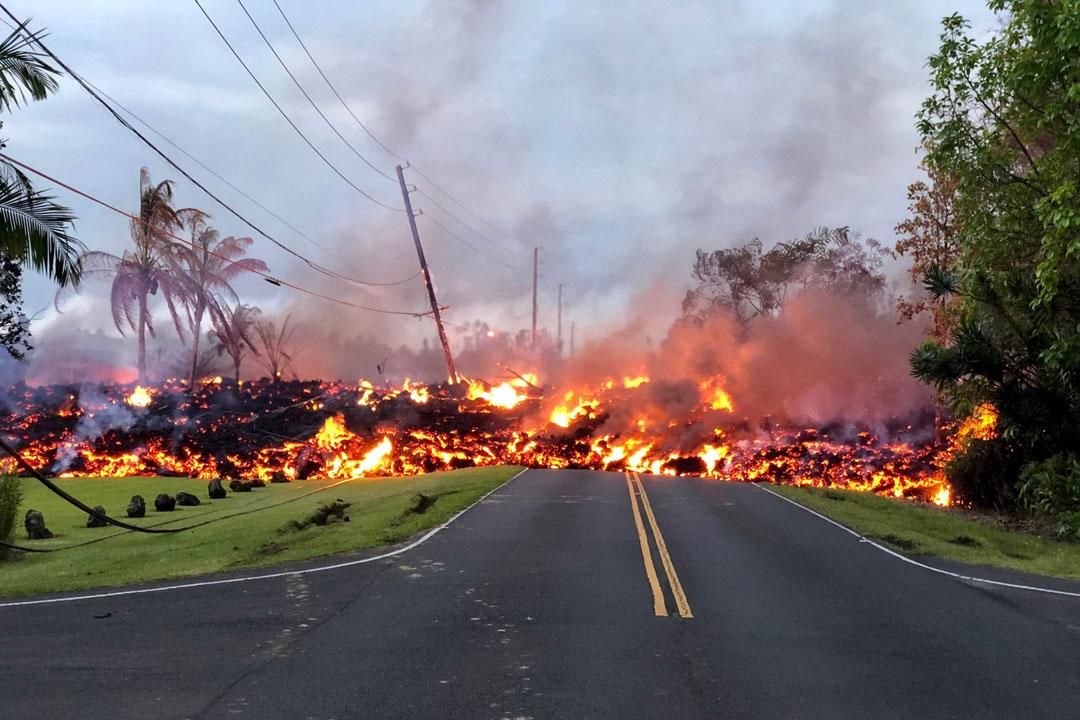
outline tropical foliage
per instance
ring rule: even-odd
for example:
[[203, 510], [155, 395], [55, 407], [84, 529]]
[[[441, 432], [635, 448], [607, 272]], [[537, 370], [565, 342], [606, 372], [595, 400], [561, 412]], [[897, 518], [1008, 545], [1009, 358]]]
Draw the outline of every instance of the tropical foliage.
[[180, 302], [186, 311], [186, 317], [192, 340], [192, 357], [189, 376], [189, 387], [194, 387], [198, 374], [199, 352], [201, 329], [205, 316], [209, 313], [215, 327], [223, 327], [226, 321], [227, 301], [239, 304], [239, 298], [230, 283], [244, 272], [266, 272], [269, 268], [262, 260], [242, 257], [253, 242], [249, 237], [220, 237], [217, 231], [208, 225], [205, 214], [194, 212], [187, 215], [187, 223], [190, 233], [190, 244], [171, 243], [165, 257], [172, 273], [178, 282]]
[[1032, 478], [1033, 466], [1080, 447], [1080, 104], [1080, 5], [1074, 0], [990, 0], [990, 7], [1003, 15], [1002, 29], [982, 44], [972, 37], [968, 24], [959, 14], [945, 18], [939, 51], [929, 59], [933, 92], [919, 112], [918, 127], [928, 148], [927, 165], [934, 172], [955, 182], [956, 262], [953, 269], [934, 264], [927, 268], [927, 286], [931, 299], [961, 298], [961, 318], [945, 339], [927, 342], [912, 355], [913, 373], [942, 390], [960, 413], [986, 401], [998, 407], [1000, 431], [995, 465], [1008, 473], [1006, 487], [978, 497], [996, 504], [1015, 503], [1020, 473]]
[[[78, 255], [84, 247], [73, 235], [74, 217], [68, 209], [56, 203], [51, 195], [35, 189], [30, 181], [15, 165], [0, 156], [0, 345], [14, 357], [21, 358], [28, 348], [29, 331], [21, 310], [21, 269], [27, 267], [43, 273], [63, 286], [79, 279]], [[58, 89], [57, 72], [33, 47], [40, 34], [28, 31], [25, 21], [0, 42], [0, 110], [9, 111], [27, 102], [42, 100]], [[6, 149], [6, 142], [0, 139], [0, 149]]]
[[214, 343], [214, 349], [219, 355], [223, 354], [228, 355], [232, 362], [234, 380], [239, 382], [242, 360], [249, 350], [257, 355], [255, 327], [259, 317], [259, 310], [249, 305], [239, 304], [231, 306], [222, 304], [220, 313], [215, 320], [210, 335]]
[[278, 381], [291, 369], [295, 375], [294, 363], [302, 348], [302, 343], [296, 335], [297, 325], [290, 325], [291, 315], [286, 317], [279, 328], [274, 318], [259, 319], [255, 324], [255, 331], [259, 362], [263, 365], [272, 380]]
[[[146, 335], [154, 337], [156, 333], [149, 298], [161, 294], [178, 334], [184, 339], [185, 326], [179, 310], [185, 287], [173, 270], [169, 256], [173, 235], [181, 229], [186, 218], [193, 210], [176, 210], [172, 207], [173, 183], [167, 180], [155, 184], [151, 182], [147, 168], [140, 170], [140, 206], [138, 218], [130, 220], [129, 229], [133, 247], [118, 255], [102, 251], [84, 252], [80, 258], [83, 280], [105, 280], [111, 282], [110, 307], [115, 326], [123, 334], [130, 330], [136, 333], [138, 343], [137, 368], [140, 380], [146, 380]], [[56, 302], [58, 309], [65, 298], [80, 290], [81, 284], [59, 290]]]

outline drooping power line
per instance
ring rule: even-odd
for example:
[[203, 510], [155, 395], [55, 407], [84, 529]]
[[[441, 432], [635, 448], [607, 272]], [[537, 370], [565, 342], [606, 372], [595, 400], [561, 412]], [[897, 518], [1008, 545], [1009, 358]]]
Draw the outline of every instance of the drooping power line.
[[[329, 78], [304, 42], [277, 0], [273, 0], [276, 7], [296, 39], [324, 81], [341, 104], [361, 129], [378, 145], [397, 160], [405, 161], [405, 159], [382, 141], [356, 115]], [[474, 218], [507, 238], [524, 246], [521, 240], [485, 219], [447, 191], [414, 165], [410, 163], [411, 168], [433, 188]], [[476, 230], [459, 219], [455, 218], [475, 233]]]
[[203, 6], [200, 0], [193, 0], [199, 9], [229, 50], [277, 111], [301, 138], [308, 147], [341, 179], [365, 198], [377, 205], [396, 212], [405, 212], [402, 208], [396, 207], [379, 200], [357, 185], [349, 178], [319, 150], [272, 96], [243, 59], [238, 52]]
[[489, 260], [504, 267], [518, 272], [527, 273], [528, 271], [522, 268], [516, 267], [508, 264], [487, 253], [448, 228], [427, 212], [419, 216], [425, 218], [449, 235]]
[[[376, 313], [420, 318], [429, 316], [431, 312], [421, 312], [393, 310], [364, 305], [321, 293], [282, 279], [264, 271], [249, 269], [249, 272], [264, 278], [268, 282], [279, 287], [286, 287], [305, 294], [349, 307]], [[20, 161], [0, 151], [0, 160], [16, 166], [124, 217], [151, 227], [146, 221], [111, 204], [85, 191], [81, 190], [38, 169]], [[189, 240], [181, 237], [163, 228], [157, 227], [155, 229], [181, 243], [190, 244]], [[210, 255], [230, 263], [235, 262], [233, 259], [208, 251]]]
[[[304, 239], [343, 265], [356, 272], [356, 268], [348, 261], [335, 253], [295, 226], [271, 209], [231, 182], [167, 136], [162, 133], [133, 111], [125, 106], [84, 77], [84, 81], [117, 107], [206, 171], [230, 188]], [[384, 282], [371, 281], [343, 275], [327, 269], [327, 274], [348, 283], [360, 286], [393, 286], [403, 284], [418, 277], [418, 272], [399, 280]]]
[[315, 102], [304, 87], [289, 68], [242, 1], [237, 0], [240, 7], [271, 52], [296, 86], [315, 111], [342, 142], [348, 147], [350, 151], [375, 172], [389, 181], [397, 183], [395, 179], [375, 165], [356, 149], [342, 134]]
[[[85, 80], [46, 46], [39, 36], [28, 34], [32, 41], [62, 69], [71, 77], [121, 125], [131, 132], [175, 170], [231, 214], [255, 232], [291, 255], [299, 259], [314, 270], [330, 277], [355, 282], [355, 280], [325, 268], [284, 244], [259, 227], [209, 189], [123, 117]], [[19, 24], [18, 18], [0, 1], [0, 8], [14, 23]]]

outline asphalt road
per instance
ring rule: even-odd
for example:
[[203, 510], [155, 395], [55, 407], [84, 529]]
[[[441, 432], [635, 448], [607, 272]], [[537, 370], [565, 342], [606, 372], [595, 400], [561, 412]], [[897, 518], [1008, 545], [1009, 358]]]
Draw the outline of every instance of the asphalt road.
[[635, 497], [625, 475], [579, 471], [530, 471], [500, 489], [422, 545], [390, 559], [335, 570], [241, 583], [55, 604], [0, 608], [0, 718], [290, 718], [1024, 718], [1080, 718], [1080, 600], [968, 584], [909, 565], [757, 487], [681, 478], [642, 479], [648, 504]]

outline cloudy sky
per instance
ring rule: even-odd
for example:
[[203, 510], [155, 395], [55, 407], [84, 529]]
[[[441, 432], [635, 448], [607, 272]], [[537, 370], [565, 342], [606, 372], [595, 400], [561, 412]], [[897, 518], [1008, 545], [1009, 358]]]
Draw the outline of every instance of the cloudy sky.
[[[669, 320], [686, 286], [694, 249], [725, 247], [758, 235], [769, 243], [802, 234], [817, 225], [847, 225], [891, 243], [893, 226], [904, 215], [904, 187], [918, 175], [913, 116], [927, 91], [925, 59], [936, 47], [941, 16], [959, 10], [983, 33], [994, 22], [979, 0], [622, 2], [455, 0], [352, 2], [278, 0], [296, 29], [354, 111], [383, 142], [507, 235], [478, 221], [407, 170], [408, 178], [485, 236], [464, 229], [421, 194], [413, 197], [439, 292], [454, 321], [482, 320], [511, 331], [528, 325], [531, 247], [542, 246], [544, 321], [553, 325], [554, 285], [564, 282], [571, 314], [586, 335], [602, 333], [644, 296]], [[351, 276], [390, 282], [415, 273], [416, 259], [404, 215], [376, 206], [332, 173], [278, 115], [212, 29], [193, 0], [162, 3], [128, 1], [13, 0], [7, 7], [49, 31], [49, 46], [78, 72], [197, 158], [330, 251], [314, 246], [167, 144], [162, 146], [199, 179], [272, 235], [312, 259]], [[222, 234], [251, 235], [251, 231], [182, 178], [66, 79], [59, 95], [3, 118], [9, 154], [126, 210], [136, 206], [139, 166], [147, 166], [155, 179], [177, 178], [178, 203], [208, 211]], [[335, 137], [291, 82], [234, 0], [201, 1], [265, 86], [308, 137], [351, 181], [384, 203], [401, 206], [397, 185], [370, 170]], [[391, 176], [396, 159], [373, 143], [332, 96], [270, 0], [246, 0], [246, 7], [329, 118], [365, 157]], [[287, 309], [338, 328], [412, 343], [432, 330], [429, 323], [350, 310], [251, 279], [239, 285], [246, 300], [269, 309]], [[318, 292], [394, 310], [422, 310], [427, 300], [419, 280], [389, 289], [365, 290], [327, 279], [260, 238], [252, 249], [279, 275]], [[49, 282], [30, 276], [25, 291], [28, 312], [46, 308], [34, 325], [38, 334], [68, 327], [113, 332], [100, 289], [90, 290], [56, 318]], [[78, 234], [90, 248], [121, 252], [128, 241], [126, 220], [58, 190], [79, 217]], [[430, 216], [491, 256], [486, 258], [431, 223]]]

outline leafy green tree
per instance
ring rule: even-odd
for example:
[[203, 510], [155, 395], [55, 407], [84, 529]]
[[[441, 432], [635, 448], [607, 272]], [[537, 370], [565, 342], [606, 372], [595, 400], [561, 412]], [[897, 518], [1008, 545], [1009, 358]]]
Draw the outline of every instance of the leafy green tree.
[[1080, 0], [991, 0], [988, 5], [1003, 17], [1002, 30], [981, 44], [971, 36], [968, 23], [958, 14], [945, 18], [939, 51], [929, 59], [933, 92], [918, 114], [918, 127], [929, 150], [926, 163], [936, 172], [955, 178], [958, 260], [956, 272], [933, 266], [928, 275], [928, 287], [935, 298], [962, 297], [962, 317], [947, 343], [929, 342], [912, 355], [914, 374], [944, 390], [960, 410], [988, 400], [998, 406], [1001, 439], [1014, 459], [1012, 468], [1080, 445], [1080, 120]]
[[18, 261], [0, 253], [0, 347], [4, 347], [13, 358], [22, 359], [31, 348], [29, 341], [29, 322], [22, 310], [21, 302], [22, 296], [21, 280], [22, 276], [22, 266]]

